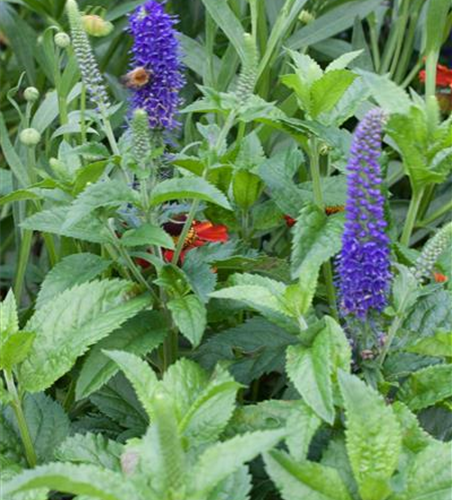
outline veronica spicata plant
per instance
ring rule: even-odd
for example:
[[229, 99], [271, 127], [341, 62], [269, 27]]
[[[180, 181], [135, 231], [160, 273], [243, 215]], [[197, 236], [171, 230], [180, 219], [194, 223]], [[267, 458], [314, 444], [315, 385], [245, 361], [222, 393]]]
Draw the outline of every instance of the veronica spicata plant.
[[387, 304], [387, 296], [391, 281], [389, 253], [389, 239], [385, 232], [387, 224], [384, 218], [384, 197], [381, 191], [382, 176], [378, 160], [381, 153], [381, 138], [384, 116], [381, 110], [376, 109], [369, 112], [361, 121], [354, 135], [349, 162], [347, 166], [347, 187], [346, 220], [338, 266], [341, 310], [344, 315], [351, 315], [363, 321], [367, 319], [373, 311], [381, 312]]

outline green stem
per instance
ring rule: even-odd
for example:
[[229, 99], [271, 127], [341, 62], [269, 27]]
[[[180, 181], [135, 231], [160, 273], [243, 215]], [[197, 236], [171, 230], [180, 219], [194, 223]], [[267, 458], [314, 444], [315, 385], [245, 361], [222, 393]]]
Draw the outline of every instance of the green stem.
[[428, 105], [429, 97], [435, 97], [436, 93], [436, 79], [438, 56], [438, 52], [431, 52], [426, 56], [425, 68], [426, 72], [425, 87], [425, 99]]
[[383, 348], [379, 357], [379, 366], [383, 366], [385, 360], [389, 352], [390, 348], [397, 333], [402, 325], [403, 321], [403, 313], [398, 314], [394, 319], [389, 329], [387, 338]]
[[398, 66], [400, 56], [405, 38], [406, 38], [406, 27], [408, 22], [409, 16], [409, 1], [404, 1], [402, 5], [402, 11], [398, 19], [397, 34], [397, 41], [395, 46], [394, 53], [390, 70], [391, 77], [393, 76]]
[[102, 117], [103, 127], [111, 149], [114, 155], [119, 156], [120, 154], [119, 148], [115, 137], [113, 132], [109, 118], [106, 115], [106, 113], [103, 113]]
[[421, 58], [411, 70], [410, 72], [400, 85], [403, 89], [407, 88], [419, 72], [422, 67], [423, 63]]
[[424, 189], [425, 188], [413, 191], [404, 226], [400, 241], [404, 245], [409, 246], [409, 244], [412, 232], [415, 225], [419, 207], [424, 193]]
[[35, 467], [37, 463], [37, 457], [28, 427], [22, 407], [20, 398], [17, 391], [12, 373], [5, 369], [4, 374], [8, 391], [12, 398], [12, 407], [15, 414], [26, 457], [28, 463], [31, 468]]
[[415, 227], [425, 227], [429, 225], [436, 220], [451, 210], [452, 210], [452, 201], [449, 201], [449, 202], [442, 206], [430, 215], [424, 219], [415, 224]]
[[13, 288], [17, 303], [20, 303], [22, 295], [25, 276], [27, 266], [31, 249], [33, 232], [32, 230], [23, 230], [22, 235], [20, 247], [19, 257], [16, 270]]
[[[314, 197], [314, 201], [317, 206], [323, 210], [324, 208], [323, 196], [322, 191], [319, 158], [319, 149], [317, 137], [310, 137], [310, 166]], [[332, 270], [330, 261], [323, 263], [322, 267], [327, 293], [331, 315], [336, 319], [338, 319], [337, 303]]]
[[370, 17], [368, 21], [369, 27], [370, 38], [371, 46], [371, 50], [374, 64], [375, 72], [379, 72], [381, 62], [380, 51], [378, 41], [378, 37], [376, 29], [376, 21], [374, 15], [372, 20]]
[[82, 85], [80, 97], [80, 128], [81, 138], [82, 144], [85, 144], [87, 140], [87, 134], [86, 129], [87, 131], [86, 122], [86, 87], [84, 83], [82, 83]]

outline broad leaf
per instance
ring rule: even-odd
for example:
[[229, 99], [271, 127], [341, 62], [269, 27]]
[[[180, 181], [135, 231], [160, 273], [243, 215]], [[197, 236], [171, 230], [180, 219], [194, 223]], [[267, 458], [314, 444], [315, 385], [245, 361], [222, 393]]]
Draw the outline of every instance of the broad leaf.
[[21, 331], [9, 336], [6, 341], [2, 342], [0, 345], [1, 348], [0, 353], [0, 369], [6, 369], [10, 370], [13, 366], [22, 362], [27, 357], [35, 338], [35, 334], [31, 332], [27, 332]]
[[360, 494], [363, 500], [382, 500], [388, 497], [390, 490], [389, 481], [397, 468], [402, 438], [400, 426], [391, 408], [386, 406], [384, 399], [373, 389], [369, 387], [357, 377], [340, 371], [339, 380], [346, 413], [346, 442], [349, 460], [359, 489]]
[[67, 289], [94, 279], [109, 267], [111, 262], [93, 254], [87, 253], [80, 253], [67, 256], [55, 265], [46, 276], [41, 286], [41, 288], [36, 300], [36, 308], [39, 309], [47, 302], [56, 297]]
[[139, 356], [143, 356], [149, 353], [161, 344], [168, 332], [167, 320], [161, 313], [153, 311], [144, 311], [129, 320], [120, 328], [112, 332], [107, 338], [103, 339], [91, 349], [81, 370], [76, 385], [76, 400], [87, 397], [108, 382], [119, 370], [118, 365], [104, 354], [102, 350], [121, 350]]
[[310, 89], [310, 115], [315, 118], [322, 113], [330, 111], [338, 102], [342, 96], [356, 78], [356, 75], [349, 71], [344, 69], [335, 69], [325, 73], [322, 77], [314, 82]]
[[48, 388], [59, 378], [72, 368], [77, 358], [86, 352], [89, 346], [97, 342], [148, 305], [150, 301], [149, 295], [127, 300], [135, 284], [120, 280], [105, 280], [81, 284], [63, 292], [55, 299], [38, 309], [26, 325], [25, 329], [37, 333], [31, 352], [21, 366], [19, 376], [22, 387], [30, 392], [36, 392]]
[[97, 209], [102, 208], [112, 209], [117, 208], [124, 204], [137, 202], [137, 193], [132, 190], [127, 184], [118, 180], [102, 180], [94, 184], [89, 185], [76, 199], [69, 208], [66, 219], [63, 225], [63, 230], [67, 230], [72, 227]]
[[278, 430], [274, 431], [267, 431], [255, 432], [237, 436], [227, 441], [215, 444], [206, 450], [200, 457], [197, 462], [193, 471], [192, 484], [192, 489], [199, 494], [206, 494], [222, 481], [239, 469], [245, 463], [273, 447], [284, 437], [285, 431]]
[[156, 375], [147, 363], [141, 359], [136, 355], [121, 351], [104, 351], [104, 354], [114, 361], [124, 373], [131, 383], [139, 400], [150, 417], [152, 418], [153, 412], [152, 398], [158, 383]]
[[142, 498], [138, 490], [134, 487], [132, 482], [125, 482], [121, 474], [110, 471], [90, 465], [78, 465], [53, 463], [31, 470], [25, 471], [15, 477], [3, 487], [3, 491], [6, 495], [21, 491], [31, 490], [37, 488], [45, 488], [75, 495], [87, 495], [92, 498], [103, 500], [111, 500], [138, 499]]
[[[32, 442], [38, 458], [39, 462], [46, 462], [52, 459], [55, 448], [60, 445], [69, 433], [69, 420], [60, 404], [53, 400], [48, 396], [42, 393], [37, 394], [27, 394], [23, 401], [23, 409]], [[7, 412], [7, 417], [14, 427], [19, 436], [19, 431], [14, 413], [10, 407]]]
[[85, 434], [76, 434], [66, 439], [58, 448], [55, 452], [55, 457], [62, 462], [66, 462], [95, 465], [106, 469], [115, 470], [120, 470], [120, 458], [123, 448], [121, 444], [106, 438], [100, 434], [94, 434], [89, 433]]
[[174, 249], [174, 242], [170, 235], [158, 226], [154, 226], [150, 224], [144, 224], [136, 229], [127, 230], [121, 237], [121, 244], [125, 246], [141, 246], [145, 245], [147, 246], [156, 245], [165, 248]]
[[174, 200], [189, 199], [197, 199], [209, 202], [230, 211], [231, 207], [227, 199], [223, 193], [203, 178], [195, 177], [187, 177], [183, 178], [176, 178], [163, 181], [151, 192], [151, 204], [155, 205]]
[[452, 364], [439, 364], [422, 369], [415, 372], [404, 382], [398, 394], [399, 399], [406, 404], [411, 410], [419, 410], [431, 406], [452, 396]]
[[317, 463], [306, 461], [297, 462], [285, 453], [274, 450], [264, 455], [266, 469], [271, 478], [278, 488], [284, 500], [299, 500], [303, 498], [308, 498], [311, 500], [352, 500], [337, 470]]
[[197, 347], [201, 341], [203, 335], [207, 324], [207, 312], [205, 306], [196, 295], [191, 294], [180, 298], [170, 300], [167, 304], [167, 306], [170, 311], [175, 324], [183, 335], [190, 341], [193, 347]]
[[447, 332], [439, 331], [431, 337], [420, 339], [406, 348], [407, 351], [412, 352], [426, 356], [435, 356], [448, 358], [452, 358], [452, 332]]

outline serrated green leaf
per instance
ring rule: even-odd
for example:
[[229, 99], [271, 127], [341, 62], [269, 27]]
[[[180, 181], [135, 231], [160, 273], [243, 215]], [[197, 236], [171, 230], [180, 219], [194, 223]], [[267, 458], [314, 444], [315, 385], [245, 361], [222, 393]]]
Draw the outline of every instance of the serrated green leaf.
[[434, 441], [434, 438], [422, 429], [416, 416], [401, 402], [397, 401], [392, 406], [395, 415], [400, 425], [402, 432], [402, 443], [403, 447], [413, 453], [418, 453]]
[[277, 326], [260, 317], [254, 317], [239, 326], [223, 331], [208, 339], [197, 351], [196, 358], [204, 367], [210, 370], [221, 360], [228, 360], [231, 372], [238, 381], [247, 384], [265, 374], [273, 371], [283, 373], [284, 367], [285, 352], [288, 345], [297, 342], [296, 338]]
[[75, 225], [98, 208], [107, 208], [111, 209], [120, 207], [123, 204], [137, 202], [138, 196], [127, 184], [118, 180], [112, 180], [102, 180], [94, 184], [89, 185], [74, 201], [69, 208], [66, 219], [63, 225], [62, 229], [67, 230]]
[[389, 114], [394, 114], [398, 113], [402, 115], [408, 113], [412, 103], [405, 91], [385, 75], [379, 75], [375, 73], [362, 70], [355, 70], [361, 77], [380, 107]]
[[449, 500], [452, 489], [452, 477], [451, 473], [452, 461], [452, 448], [450, 443], [435, 442], [416, 455], [409, 467], [406, 476], [406, 486], [403, 493], [395, 495], [390, 499], [399, 500]]
[[231, 207], [226, 197], [221, 191], [204, 179], [199, 177], [186, 177], [184, 178], [176, 178], [162, 181], [152, 192], [150, 201], [152, 205], [161, 204], [172, 200], [189, 199], [196, 199], [203, 200], [231, 211]]
[[439, 331], [431, 337], [421, 339], [410, 345], [406, 349], [407, 351], [426, 356], [433, 356], [451, 358], [452, 356], [452, 332], [445, 332]]
[[220, 483], [216, 488], [214, 488], [208, 497], [208, 500], [229, 500], [232, 498], [235, 500], [247, 500], [250, 498], [249, 494], [252, 488], [251, 476], [248, 471], [248, 467], [244, 466], [239, 469]]
[[42, 284], [36, 300], [36, 309], [40, 308], [48, 301], [56, 297], [65, 290], [72, 287], [92, 280], [108, 268], [111, 262], [93, 254], [87, 253], [80, 253], [67, 256], [55, 265], [46, 276]]
[[261, 190], [262, 182], [258, 176], [246, 170], [239, 170], [234, 174], [232, 185], [234, 200], [235, 202], [241, 209], [246, 210], [250, 208], [258, 200]]
[[1, 344], [11, 335], [15, 333], [19, 330], [19, 325], [17, 311], [17, 307], [14, 294], [11, 288], [7, 294], [5, 299], [0, 302], [0, 338]]
[[104, 351], [104, 354], [115, 362], [124, 373], [131, 383], [139, 400], [150, 417], [152, 418], [153, 412], [152, 397], [157, 388], [158, 383], [156, 375], [148, 364], [137, 356], [123, 351]]
[[201, 341], [203, 335], [207, 324], [207, 312], [205, 306], [197, 296], [193, 295], [186, 295], [188, 296], [170, 300], [167, 304], [168, 309], [170, 310], [174, 322], [181, 332], [191, 343], [193, 347], [197, 347]]
[[331, 353], [331, 349], [328, 339], [323, 335], [318, 335], [314, 341], [311, 348], [307, 348], [301, 345], [289, 346], [287, 350], [287, 356], [286, 369], [289, 377], [304, 400], [316, 413], [319, 417], [331, 424], [333, 423], [335, 414], [333, 402], [332, 375], [332, 368], [330, 359]]
[[55, 207], [50, 209], [44, 210], [33, 215], [24, 220], [20, 225], [24, 229], [46, 232], [96, 243], [111, 243], [111, 237], [102, 223], [97, 218], [86, 218], [70, 228], [63, 227], [69, 211], [69, 207]]
[[27, 356], [32, 346], [35, 337], [35, 333], [21, 331], [9, 336], [6, 341], [1, 343], [0, 358], [0, 369], [5, 369], [10, 370], [13, 366], [22, 362]]
[[62, 442], [55, 452], [55, 458], [62, 462], [69, 462], [77, 464], [89, 464], [112, 470], [120, 470], [120, 458], [123, 448], [121, 444], [106, 438], [100, 434], [94, 434], [88, 433], [86, 434], [76, 434], [67, 438], [66, 440]]
[[273, 447], [285, 436], [285, 430], [276, 430], [274, 431], [259, 431], [238, 436], [227, 441], [215, 444], [206, 450], [199, 458], [193, 470], [192, 483], [192, 488], [199, 495], [208, 493], [227, 477], [235, 472], [245, 463]]
[[358, 486], [359, 492], [363, 500], [382, 500], [388, 497], [391, 491], [389, 486], [389, 482], [398, 465], [402, 437], [400, 426], [391, 408], [386, 405], [384, 399], [374, 390], [368, 386], [357, 377], [340, 371], [338, 376], [346, 413], [346, 443], [349, 460]]
[[128, 296], [134, 287], [133, 283], [120, 280], [105, 280], [80, 284], [67, 290], [35, 312], [26, 325], [25, 330], [35, 332], [36, 336], [32, 349], [27, 358], [20, 367], [19, 376], [22, 387], [30, 392], [36, 392], [48, 388], [59, 378], [72, 368], [77, 358], [86, 352], [87, 348], [101, 339], [150, 304], [150, 296], [143, 296], [128, 300]]
[[338, 102], [345, 92], [357, 77], [358, 76], [349, 71], [344, 69], [339, 69], [335, 70], [331, 70], [326, 73], [319, 79], [314, 82], [310, 89], [310, 106], [309, 110], [312, 117], [316, 118], [319, 114], [330, 111]]
[[329, 72], [331, 71], [345, 69], [353, 61], [357, 58], [363, 53], [363, 49], [360, 49], [342, 54], [342, 55], [334, 60], [325, 68], [325, 72]]
[[136, 229], [131, 229], [124, 232], [121, 238], [121, 244], [125, 246], [132, 246], [156, 245], [164, 248], [173, 249], [175, 248], [174, 242], [170, 235], [160, 227], [149, 224], [144, 224]]
[[324, 465], [336, 469], [352, 497], [353, 498], [359, 498], [358, 489], [356, 482], [354, 478], [349, 459], [348, 459], [346, 446], [344, 436], [340, 436], [332, 439], [329, 443], [327, 449], [323, 452], [321, 462]]
[[299, 500], [302, 498], [308, 498], [314, 500], [352, 500], [339, 474], [335, 469], [316, 463], [308, 461], [297, 462], [284, 452], [274, 450], [264, 455], [264, 459], [267, 471], [271, 478], [278, 488], [284, 500]]
[[129, 320], [120, 328], [111, 333], [107, 338], [103, 339], [92, 348], [85, 361], [79, 375], [76, 386], [76, 400], [87, 397], [108, 382], [117, 372], [119, 368], [115, 362], [104, 355], [102, 350], [121, 350], [139, 356], [143, 356], [149, 353], [161, 344], [168, 332], [167, 320], [161, 313], [154, 311], [144, 311]]
[[411, 410], [419, 410], [431, 406], [452, 396], [452, 364], [439, 364], [422, 369], [415, 372], [404, 382], [398, 393], [399, 399], [406, 404]]
[[89, 465], [81, 465], [53, 463], [23, 472], [4, 485], [3, 493], [8, 494], [40, 488], [45, 488], [75, 495], [85, 495], [102, 500], [121, 500], [134, 498], [138, 499], [142, 498], [139, 491], [135, 488], [132, 482], [125, 482], [121, 474]]
[[[53, 453], [56, 447], [66, 438], [69, 433], [69, 426], [70, 422], [61, 405], [43, 393], [37, 394], [27, 394], [23, 401], [23, 410], [27, 425], [33, 445], [40, 463], [50, 461], [53, 457]], [[13, 411], [10, 407], [7, 412], [7, 417], [13, 425], [19, 436], [19, 431]]]

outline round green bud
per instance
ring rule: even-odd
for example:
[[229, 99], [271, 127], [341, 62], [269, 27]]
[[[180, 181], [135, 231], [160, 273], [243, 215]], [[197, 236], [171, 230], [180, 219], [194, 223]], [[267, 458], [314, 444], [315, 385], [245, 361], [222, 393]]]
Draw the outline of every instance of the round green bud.
[[302, 10], [299, 15], [298, 18], [300, 22], [304, 24], [308, 24], [312, 23], [315, 19], [315, 16], [308, 11], [306, 10]]
[[54, 43], [59, 47], [64, 49], [71, 45], [71, 40], [69, 36], [69, 35], [63, 32], [58, 32], [54, 37]]
[[83, 27], [87, 34], [91, 36], [98, 37], [103, 37], [108, 35], [112, 32], [114, 27], [112, 23], [103, 19], [103, 18], [97, 15], [91, 14], [93, 15], [83, 15], [82, 18]]
[[27, 102], [34, 102], [38, 100], [40, 95], [39, 90], [34, 87], [27, 87], [24, 92], [24, 97]]
[[41, 139], [41, 135], [36, 129], [32, 128], [26, 128], [20, 132], [19, 138], [22, 143], [26, 146], [33, 147], [37, 145], [40, 141]]

